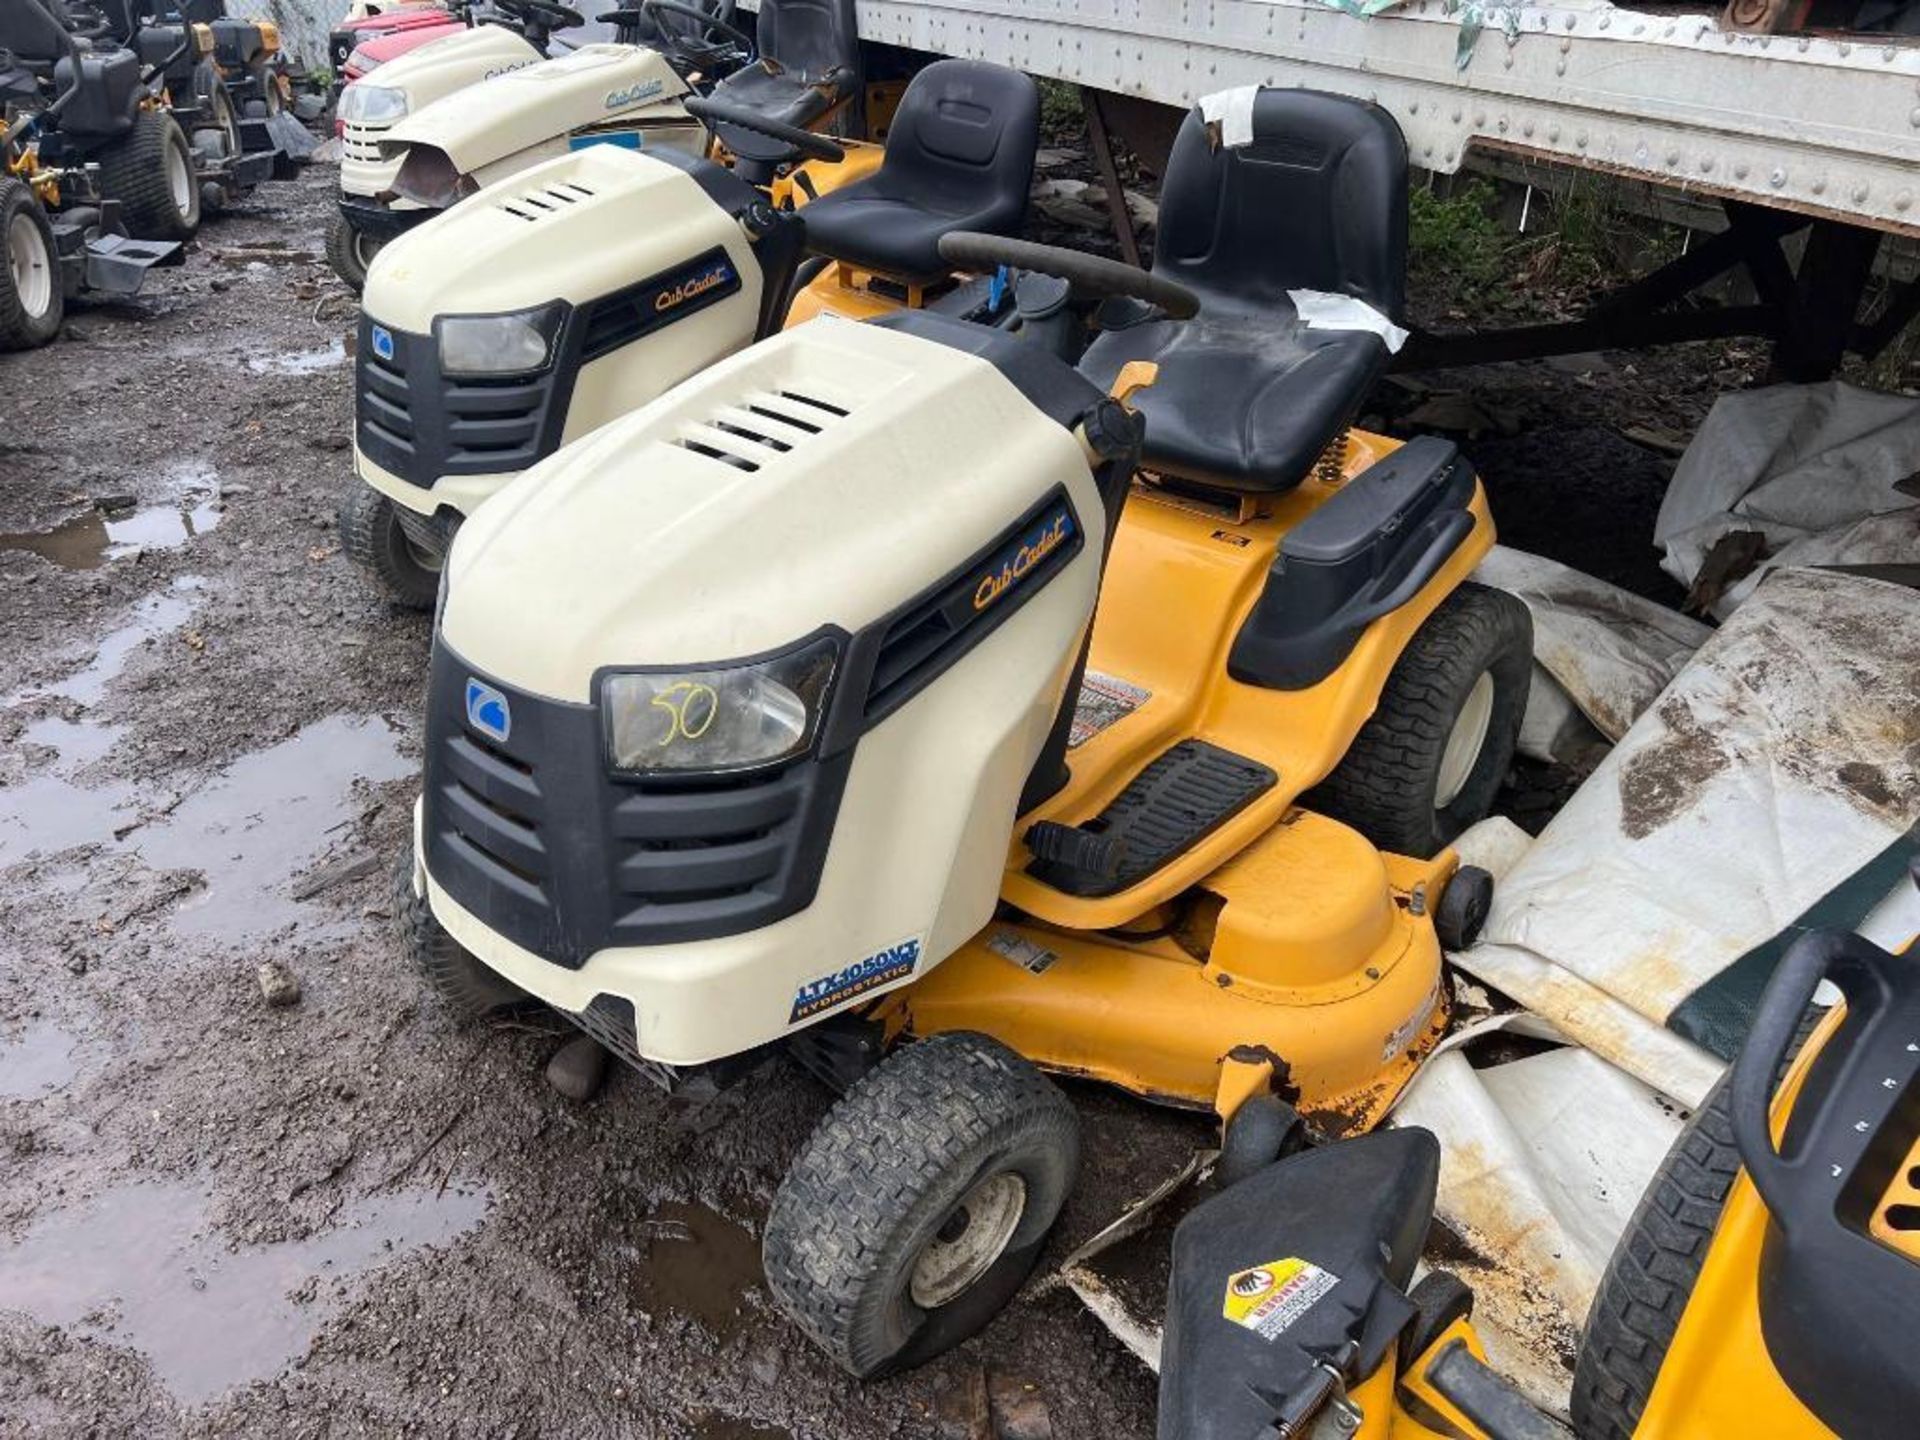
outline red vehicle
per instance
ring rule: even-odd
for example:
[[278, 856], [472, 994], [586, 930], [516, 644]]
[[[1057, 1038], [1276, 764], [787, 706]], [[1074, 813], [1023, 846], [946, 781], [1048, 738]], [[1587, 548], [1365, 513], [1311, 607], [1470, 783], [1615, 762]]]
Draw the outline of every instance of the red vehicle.
[[339, 86], [350, 83], [374, 67], [430, 41], [463, 29], [466, 22], [448, 9], [436, 4], [398, 4], [379, 13], [345, 19], [329, 33], [329, 60]]

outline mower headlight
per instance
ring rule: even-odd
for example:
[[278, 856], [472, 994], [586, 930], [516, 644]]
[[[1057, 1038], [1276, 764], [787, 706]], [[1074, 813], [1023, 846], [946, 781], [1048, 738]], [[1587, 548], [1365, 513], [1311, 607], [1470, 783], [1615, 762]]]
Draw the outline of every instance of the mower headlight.
[[[359, 79], [345, 88], [338, 103], [337, 116], [344, 121], [366, 125], [382, 125], [394, 123], [405, 117], [410, 109], [406, 91], [390, 87], [372, 86]], [[364, 50], [356, 49], [347, 62], [349, 67], [366, 73], [380, 63], [366, 56]]]
[[602, 683], [602, 700], [611, 765], [619, 772], [647, 775], [731, 772], [776, 763], [804, 753], [813, 744], [838, 652], [833, 640], [821, 639], [772, 659], [722, 668], [612, 673]]
[[486, 316], [451, 316], [438, 318], [434, 323], [443, 374], [478, 376], [523, 374], [546, 366], [562, 312], [557, 304], [526, 311]]

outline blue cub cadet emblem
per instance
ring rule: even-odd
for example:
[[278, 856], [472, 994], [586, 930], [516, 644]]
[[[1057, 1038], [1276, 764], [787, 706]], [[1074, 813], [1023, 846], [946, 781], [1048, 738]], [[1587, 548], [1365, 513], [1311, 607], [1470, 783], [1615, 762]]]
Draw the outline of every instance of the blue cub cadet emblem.
[[796, 992], [789, 1021], [790, 1025], [815, 1017], [859, 995], [912, 974], [920, 959], [921, 941], [916, 937], [893, 945], [829, 975], [804, 983]]
[[385, 327], [374, 325], [371, 329], [371, 347], [375, 356], [383, 360], [392, 361], [395, 355], [395, 344], [392, 332]]
[[470, 677], [465, 690], [465, 705], [468, 722], [476, 731], [500, 743], [508, 742], [511, 728], [511, 712], [507, 697], [497, 689]]

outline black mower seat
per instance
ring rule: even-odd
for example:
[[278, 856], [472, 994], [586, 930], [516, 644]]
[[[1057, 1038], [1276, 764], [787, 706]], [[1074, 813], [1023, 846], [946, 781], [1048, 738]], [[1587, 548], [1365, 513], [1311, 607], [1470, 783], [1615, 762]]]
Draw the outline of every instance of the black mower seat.
[[[861, 73], [854, 0], [761, 0], [754, 34], [760, 59], [723, 79], [713, 89], [713, 97], [753, 109], [766, 117], [805, 128], [830, 110], [859, 96]], [[724, 124], [716, 129], [721, 141], [735, 154], [752, 161], [784, 159], [786, 148], [781, 142]]]
[[0, 4], [0, 50], [10, 52], [17, 60], [36, 65], [50, 64], [70, 56], [74, 37], [64, 23], [68, 18], [64, 7], [50, 7], [46, 13], [9, 0]]
[[1369, 104], [1320, 92], [1262, 88], [1253, 105], [1253, 139], [1240, 147], [1214, 146], [1198, 108], [1183, 123], [1169, 160], [1161, 197], [1161, 230], [1152, 271], [1191, 288], [1201, 299], [1200, 313], [1186, 322], [1160, 319], [1108, 330], [1090, 347], [1080, 368], [1104, 386], [1132, 359], [1158, 363], [1158, 379], [1134, 401], [1146, 418], [1145, 468], [1217, 488], [1258, 494], [1288, 490], [1300, 482], [1323, 449], [1348, 425], [1390, 356], [1384, 341], [1371, 332], [1306, 328], [1287, 293], [1301, 288], [1357, 297], [1391, 319], [1403, 310], [1407, 229], [1407, 158], [1404, 137], [1387, 112]]
[[941, 274], [948, 268], [936, 249], [941, 235], [957, 230], [1017, 235], [1025, 218], [1039, 133], [1039, 94], [1035, 82], [1025, 74], [984, 62], [949, 58], [925, 67], [909, 83], [887, 136], [882, 164], [870, 177], [834, 191], [805, 207], [808, 247], [836, 259], [909, 280]]

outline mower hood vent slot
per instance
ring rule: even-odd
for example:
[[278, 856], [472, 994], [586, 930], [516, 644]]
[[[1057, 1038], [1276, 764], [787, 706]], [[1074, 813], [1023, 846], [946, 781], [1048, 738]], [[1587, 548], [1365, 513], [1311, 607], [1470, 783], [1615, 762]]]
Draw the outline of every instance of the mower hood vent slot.
[[502, 211], [529, 223], [536, 222], [546, 215], [557, 213], [583, 199], [592, 198], [595, 192], [589, 188], [574, 182], [565, 182], [558, 185], [520, 195], [501, 201], [499, 207]]
[[723, 406], [709, 418], [694, 423], [687, 432], [669, 443], [750, 473], [793, 450], [852, 412], [848, 409], [823, 399], [788, 390], [755, 392], [736, 404]]

